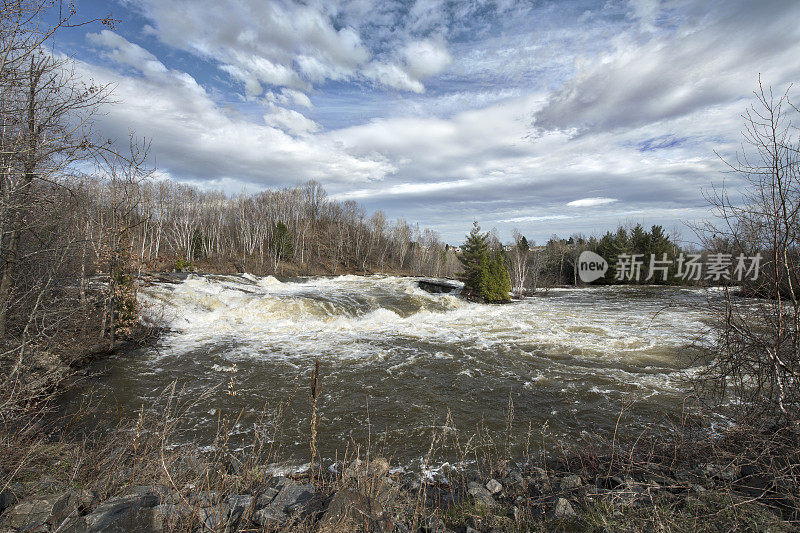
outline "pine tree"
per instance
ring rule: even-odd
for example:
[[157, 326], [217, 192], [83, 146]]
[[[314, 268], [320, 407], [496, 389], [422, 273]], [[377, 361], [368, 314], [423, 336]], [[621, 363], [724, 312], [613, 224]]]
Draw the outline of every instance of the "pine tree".
[[510, 278], [499, 253], [492, 256], [487, 241], [489, 236], [480, 232], [480, 227], [475, 220], [472, 229], [462, 249], [463, 253], [458, 257], [464, 268], [461, 278], [465, 284], [464, 293], [473, 296], [477, 296], [488, 302], [501, 302], [508, 301], [511, 288]]
[[488, 256], [488, 252], [487, 235], [480, 232], [480, 227], [477, 221], [474, 221], [473, 226], [462, 249], [462, 253], [458, 258], [464, 268], [460, 278], [466, 284], [464, 289], [466, 293], [479, 294], [481, 291], [481, 287], [485, 282], [483, 274]]

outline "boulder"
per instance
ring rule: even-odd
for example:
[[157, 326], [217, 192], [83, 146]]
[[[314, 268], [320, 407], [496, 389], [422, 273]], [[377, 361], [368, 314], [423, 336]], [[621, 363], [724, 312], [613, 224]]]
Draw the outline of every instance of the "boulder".
[[512, 470], [509, 474], [505, 479], [504, 483], [508, 485], [521, 485], [524, 483], [524, 479], [521, 473], [517, 470]]
[[181, 455], [174, 460], [171, 466], [171, 471], [173, 475], [180, 479], [183, 479], [202, 476], [208, 470], [208, 464], [203, 461], [199, 455], [189, 453]]
[[272, 478], [270, 487], [257, 498], [254, 506], [256, 510], [251, 518], [253, 522], [263, 527], [276, 527], [284, 524], [290, 520], [290, 515], [304, 511], [307, 504], [314, 498], [315, 488], [312, 484], [298, 484], [286, 478]]
[[135, 487], [127, 493], [108, 500], [100, 504], [93, 512], [86, 516], [86, 520], [89, 532], [99, 532], [114, 533], [133, 532], [144, 533], [161, 531], [157, 524], [158, 516], [154, 509], [159, 503], [160, 499], [158, 492], [146, 487]]
[[260, 509], [265, 507], [271, 503], [284, 487], [293, 482], [289, 479], [283, 476], [279, 476], [270, 479], [264, 491], [257, 498], [255, 504], [255, 509]]
[[707, 478], [713, 478], [728, 482], [733, 482], [741, 477], [741, 469], [738, 465], [730, 464], [721, 464], [707, 463], [699, 467], [700, 474]]
[[315, 488], [313, 484], [296, 484], [292, 483], [285, 486], [274, 498], [270, 505], [285, 512], [290, 514], [301, 510], [305, 504], [309, 502], [313, 497], [315, 493]]
[[490, 479], [485, 485], [488, 490], [494, 495], [500, 493], [503, 489], [502, 484], [495, 479]]
[[36, 530], [56, 527], [62, 523], [78, 505], [77, 498], [71, 491], [58, 494], [44, 495], [26, 499], [10, 508], [4, 515], [6, 525], [18, 530]]
[[381, 457], [377, 457], [368, 462], [357, 459], [353, 460], [347, 467], [344, 472], [344, 479], [370, 478], [383, 477], [387, 475], [389, 470], [389, 464], [387, 460]]
[[599, 476], [596, 481], [597, 487], [604, 489], [615, 489], [624, 485], [624, 481], [621, 477], [614, 475], [610, 476]]
[[18, 498], [10, 488], [5, 488], [0, 494], [0, 515], [8, 508], [18, 503]]
[[232, 522], [238, 522], [246, 511], [247, 511], [254, 505], [254, 499], [252, 495], [243, 495], [231, 494], [224, 500], [230, 510], [230, 518]]
[[559, 487], [562, 491], [566, 491], [575, 489], [580, 488], [583, 484], [581, 477], [577, 475], [570, 475], [561, 479], [559, 483]]
[[476, 503], [492, 508], [496, 506], [496, 502], [492, 496], [492, 493], [481, 484], [474, 482], [470, 482], [468, 486], [468, 492], [473, 498]]
[[265, 508], [254, 511], [251, 521], [257, 525], [267, 529], [276, 529], [288, 523], [290, 519], [288, 515], [282, 511], [271, 507], [265, 507]]
[[577, 513], [574, 510], [571, 504], [567, 499], [561, 497], [556, 500], [553, 510], [553, 515], [557, 518], [566, 518], [576, 516]]
[[327, 533], [342, 532], [342, 533], [357, 530], [366, 530], [378, 533], [393, 531], [393, 524], [383, 516], [383, 507], [374, 499], [353, 489], [344, 489], [337, 492], [330, 502], [327, 509], [318, 523], [318, 531]]

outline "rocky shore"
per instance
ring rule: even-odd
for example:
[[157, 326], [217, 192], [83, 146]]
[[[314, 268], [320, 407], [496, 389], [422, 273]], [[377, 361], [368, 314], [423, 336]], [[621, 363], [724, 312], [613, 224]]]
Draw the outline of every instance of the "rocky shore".
[[752, 467], [707, 463], [676, 471], [651, 462], [615, 471], [605, 464], [563, 470], [564, 464], [510, 466], [494, 472], [488, 479], [458, 469], [424, 478], [391, 468], [384, 458], [330, 465], [324, 475], [269, 475], [280, 468], [276, 465], [245, 470], [235, 462], [229, 463], [227, 477], [256, 479], [248, 492], [208, 490], [203, 482], [219, 474], [198, 456], [186, 455], [175, 460], [166, 471], [168, 480], [193, 479], [194, 483], [139, 485], [131, 484], [112, 497], [101, 500], [93, 489], [69, 487], [46, 477], [26, 484], [16, 483], [0, 493], [0, 530], [76, 533], [97, 532], [215, 531], [422, 532], [487, 532], [544, 530], [613, 531], [676, 530], [724, 530], [795, 531], [797, 515], [796, 502], [782, 494], [776, 480]]

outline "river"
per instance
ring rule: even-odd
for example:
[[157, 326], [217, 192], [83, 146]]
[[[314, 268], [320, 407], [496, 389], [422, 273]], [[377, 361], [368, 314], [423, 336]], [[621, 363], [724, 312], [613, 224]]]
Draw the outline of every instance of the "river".
[[[92, 419], [95, 424], [110, 424], [121, 418], [135, 419], [137, 410], [150, 404], [174, 381], [184, 402], [210, 390], [209, 397], [184, 413], [175, 440], [212, 445], [221, 418], [231, 419], [232, 446], [246, 446], [265, 411], [271, 416], [281, 404], [286, 403], [279, 439], [287, 454], [301, 462], [308, 458], [309, 412], [308, 387], [315, 359], [319, 358], [322, 383], [318, 445], [321, 455], [330, 460], [355, 444], [370, 442], [400, 463], [412, 465], [428, 452], [433, 436], [456, 430], [462, 444], [481, 427], [521, 452], [532, 435], [537, 446], [566, 439], [573, 442], [588, 434], [610, 434], [625, 403], [625, 431], [631, 433], [665, 424], [667, 418], [680, 416], [687, 387], [684, 378], [697, 352], [690, 346], [707, 338], [708, 323], [704, 308], [713, 291], [672, 287], [606, 287], [554, 290], [502, 306], [471, 303], [451, 294], [430, 294], [420, 289], [413, 278], [382, 276], [350, 276], [291, 279], [242, 275], [194, 275], [174, 283], [161, 283], [142, 288], [140, 296], [145, 312], [166, 319], [172, 328], [155, 346], [111, 357], [93, 365], [92, 394], [101, 407]], [[76, 406], [90, 386], [76, 388], [68, 401]], [[507, 430], [509, 398], [513, 404], [513, 425]]]

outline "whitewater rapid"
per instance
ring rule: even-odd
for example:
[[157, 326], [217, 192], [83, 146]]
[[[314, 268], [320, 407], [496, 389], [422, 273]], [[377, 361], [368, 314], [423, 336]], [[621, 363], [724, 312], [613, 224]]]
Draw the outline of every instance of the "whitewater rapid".
[[546, 427], [554, 436], [580, 435], [582, 431], [609, 429], [623, 405], [633, 401], [631, 429], [680, 412], [686, 389], [684, 378], [696, 354], [691, 346], [707, 339], [707, 318], [703, 308], [710, 291], [657, 287], [616, 287], [554, 290], [505, 305], [482, 305], [448, 294], [431, 294], [420, 289], [415, 278], [383, 276], [344, 276], [281, 280], [244, 274], [227, 276], [193, 275], [173, 283], [158, 283], [140, 289], [143, 312], [168, 322], [170, 329], [155, 347], [126, 356], [107, 366], [103, 382], [116, 403], [133, 409], [153, 399], [174, 380], [189, 395], [231, 382], [238, 394], [230, 396], [221, 387], [207, 404], [190, 412], [186, 426], [192, 438], [211, 439], [219, 409], [246, 413], [236, 430], [246, 436], [252, 429], [252, 419], [266, 406], [289, 400], [294, 418], [286, 430], [286, 445], [301, 457], [304, 452], [306, 396], [304, 390], [315, 359], [320, 359], [323, 383], [321, 437], [323, 453], [333, 456], [349, 443], [367, 439], [372, 431], [383, 431], [385, 442], [398, 457], [417, 457], [429, 446], [431, 428], [441, 427], [448, 415], [456, 428], [472, 431], [479, 420], [490, 430], [503, 431], [509, 397], [513, 400], [516, 423], [515, 444], [521, 444], [529, 427]]

